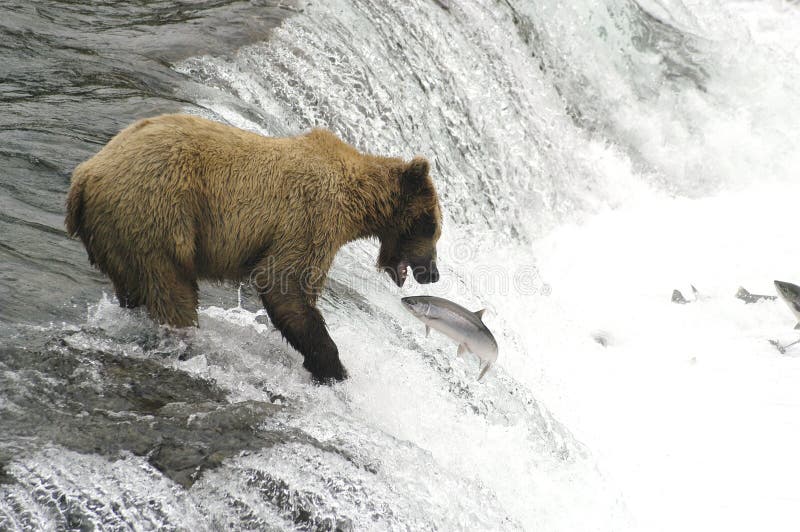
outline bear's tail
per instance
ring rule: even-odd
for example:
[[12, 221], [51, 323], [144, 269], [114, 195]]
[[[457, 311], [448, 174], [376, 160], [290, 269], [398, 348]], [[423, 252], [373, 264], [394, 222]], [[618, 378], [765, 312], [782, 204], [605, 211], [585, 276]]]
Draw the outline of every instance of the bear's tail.
[[83, 195], [85, 183], [85, 176], [75, 174], [66, 201], [66, 214], [65, 223], [69, 236], [74, 237], [80, 235], [82, 226], [83, 210]]

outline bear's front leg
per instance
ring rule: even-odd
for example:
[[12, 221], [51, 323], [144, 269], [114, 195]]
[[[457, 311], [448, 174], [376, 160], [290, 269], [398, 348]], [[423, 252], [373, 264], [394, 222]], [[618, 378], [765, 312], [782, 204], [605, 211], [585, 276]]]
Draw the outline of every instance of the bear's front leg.
[[330, 337], [321, 314], [299, 290], [286, 290], [285, 285], [283, 290], [274, 289], [260, 292], [263, 303], [272, 322], [292, 347], [304, 356], [304, 366], [318, 383], [329, 383], [347, 378], [347, 373], [339, 358], [337, 346]]

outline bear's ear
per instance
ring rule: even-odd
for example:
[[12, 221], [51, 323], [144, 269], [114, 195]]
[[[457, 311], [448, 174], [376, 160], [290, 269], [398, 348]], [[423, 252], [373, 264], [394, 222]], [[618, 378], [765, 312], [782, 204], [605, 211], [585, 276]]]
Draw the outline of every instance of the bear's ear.
[[408, 165], [403, 172], [401, 178], [404, 191], [412, 192], [416, 192], [424, 185], [429, 173], [429, 163], [425, 158], [419, 157], [415, 157]]

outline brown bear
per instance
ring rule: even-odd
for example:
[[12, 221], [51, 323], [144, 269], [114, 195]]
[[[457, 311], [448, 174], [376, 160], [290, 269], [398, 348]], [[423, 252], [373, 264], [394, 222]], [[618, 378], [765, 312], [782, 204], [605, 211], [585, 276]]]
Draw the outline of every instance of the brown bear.
[[304, 135], [287, 138], [270, 138], [198, 117], [186, 115], [165, 115], [138, 121], [117, 134], [100, 152], [75, 168], [67, 201], [66, 225], [70, 236], [80, 236], [91, 262], [111, 278], [120, 305], [132, 308], [143, 304], [155, 321], [177, 327], [197, 325], [198, 279], [250, 280], [258, 291], [269, 316], [289, 344], [304, 356], [304, 366], [318, 382], [344, 379], [347, 375], [315, 303], [336, 253], [347, 241], [374, 236], [381, 240], [378, 264], [401, 287], [410, 267], [418, 283], [437, 282], [436, 245], [441, 229], [441, 210], [426, 160], [418, 157], [409, 162], [361, 153], [328, 131], [315, 129]]

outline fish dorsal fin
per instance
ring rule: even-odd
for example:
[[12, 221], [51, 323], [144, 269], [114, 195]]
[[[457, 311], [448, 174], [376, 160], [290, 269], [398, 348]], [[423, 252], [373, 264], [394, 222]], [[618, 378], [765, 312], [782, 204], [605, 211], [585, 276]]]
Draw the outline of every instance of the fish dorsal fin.
[[457, 355], [459, 356], [463, 356], [466, 352], [470, 351], [465, 343], [463, 343], [458, 346]]
[[484, 314], [486, 311], [486, 309], [485, 308], [475, 312], [474, 313], [481, 321]]
[[426, 338], [427, 337], [429, 337], [431, 328], [430, 327], [430, 326], [426, 324], [425, 327]]
[[679, 290], [675, 289], [672, 294], [671, 301], [674, 303], [680, 304], [684, 304], [688, 303], [688, 302], [683, 295]]

